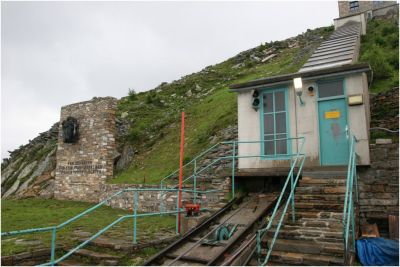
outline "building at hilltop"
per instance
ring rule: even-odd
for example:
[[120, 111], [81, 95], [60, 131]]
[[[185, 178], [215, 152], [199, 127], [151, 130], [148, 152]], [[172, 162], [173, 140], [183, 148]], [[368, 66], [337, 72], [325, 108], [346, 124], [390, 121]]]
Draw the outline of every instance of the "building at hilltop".
[[339, 14], [339, 18], [356, 15], [363, 13], [366, 13], [368, 18], [372, 18], [372, 17], [385, 15], [389, 12], [390, 13], [396, 13], [396, 9], [399, 7], [396, 1], [338, 1]]

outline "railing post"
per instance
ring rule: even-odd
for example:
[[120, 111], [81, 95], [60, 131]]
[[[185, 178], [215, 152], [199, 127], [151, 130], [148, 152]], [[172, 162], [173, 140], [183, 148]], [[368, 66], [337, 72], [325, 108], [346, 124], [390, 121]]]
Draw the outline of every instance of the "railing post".
[[357, 169], [356, 154], [354, 157], [354, 172], [355, 186], [356, 202], [357, 204], [359, 201], [359, 197], [358, 186], [358, 182]]
[[[295, 202], [294, 195], [294, 181], [293, 176], [294, 170], [291, 174], [291, 192], [290, 196], [291, 198], [292, 214], [292, 222], [295, 222], [295, 205], [294, 200]], [[291, 165], [295, 163], [294, 162], [292, 158], [291, 159]]]
[[164, 206], [163, 199], [164, 195], [163, 186], [163, 181], [161, 181], [160, 186], [161, 191], [160, 194], [160, 212], [161, 214], [164, 210]]
[[51, 265], [54, 266], [55, 256], [55, 248], [56, 236], [56, 232], [57, 228], [55, 226], [52, 231], [51, 248]]
[[179, 207], [179, 190], [177, 190], [176, 206], [177, 213], [176, 214], [176, 234], [179, 234], [179, 222], [178, 224], [180, 214]]
[[346, 189], [344, 205], [343, 210], [343, 217], [342, 221], [345, 226], [345, 224], [347, 215], [346, 217], [346, 215], [348, 207], [347, 208], [348, 204], [349, 191], [352, 168], [352, 163], [353, 145], [353, 138], [350, 139], [349, 159], [346, 181]]
[[235, 163], [236, 147], [236, 143], [237, 142], [233, 141], [233, 147], [232, 152], [233, 150], [232, 157], [232, 176], [231, 180], [232, 192], [232, 198], [236, 197], [235, 196]]
[[349, 205], [351, 205], [351, 215], [352, 231], [352, 250], [350, 251], [355, 252], [355, 228], [354, 211], [354, 207], [353, 202]]
[[195, 159], [194, 164], [194, 180], [193, 184], [194, 196], [194, 201], [192, 202], [196, 203], [197, 195], [197, 191], [196, 193], [197, 187], [197, 159]]
[[133, 228], [133, 244], [137, 244], [137, 217], [138, 199], [138, 191], [135, 191], [134, 194], [134, 204], [133, 202], [134, 207]]

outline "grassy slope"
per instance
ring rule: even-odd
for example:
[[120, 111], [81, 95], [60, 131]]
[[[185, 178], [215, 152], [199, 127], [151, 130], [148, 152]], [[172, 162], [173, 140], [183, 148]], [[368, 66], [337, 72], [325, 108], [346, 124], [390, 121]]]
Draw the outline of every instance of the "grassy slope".
[[376, 93], [385, 91], [398, 86], [399, 82], [399, 29], [394, 21], [386, 20], [372, 20], [368, 22], [366, 35], [362, 37], [360, 56], [360, 62], [369, 62], [374, 72], [373, 81], [370, 91]]
[[[152, 91], [136, 95], [134, 99], [125, 98], [119, 104], [119, 114], [128, 114], [127, 118], [131, 121], [131, 132], [124, 142], [130, 142], [139, 150], [132, 165], [113, 179], [110, 183], [156, 183], [163, 177], [178, 168], [179, 140], [179, 127], [180, 111], [186, 110], [186, 131], [185, 158], [189, 159], [210, 146], [210, 138], [229, 125], [236, 125], [237, 113], [236, 95], [227, 89], [230, 84], [247, 81], [267, 76], [293, 72], [297, 71], [308, 58], [309, 53], [303, 53], [302, 49], [307, 43], [301, 40], [299, 48], [288, 48], [286, 42], [279, 42], [262, 45], [253, 49], [251, 53], [268, 49], [274, 46], [281, 47], [279, 55], [267, 63], [253, 63], [248, 58], [243, 61], [246, 66], [239, 68], [231, 68], [238, 62], [236, 57], [216, 65], [208, 67], [204, 71], [187, 76], [180, 80], [163, 86], [161, 90], [156, 94]], [[209, 92], [208, 95], [198, 99], [186, 97], [185, 93], [189, 90], [196, 92], [196, 85], [201, 87], [200, 92]], [[308, 31], [316, 36], [327, 36], [333, 28], [329, 27]], [[150, 104], [150, 94], [155, 101]], [[168, 104], [161, 104], [160, 99]]]
[[[25, 229], [40, 227], [54, 226], [76, 215], [92, 206], [94, 204], [80, 202], [51, 200], [31, 199], [25, 200], [2, 200], [1, 217], [2, 217], [1, 230], [3, 232]], [[90, 214], [85, 216], [77, 221], [70, 224], [57, 232], [57, 244], [72, 245], [77, 244], [72, 235], [73, 230], [79, 229], [86, 232], [95, 233], [119, 217], [128, 213], [128, 211], [106, 207], [102, 207]], [[174, 230], [175, 217], [169, 216], [164, 216], [162, 220], [157, 216], [153, 217], [138, 218], [138, 240], [153, 238], [157, 233]], [[20, 245], [15, 244], [16, 239], [31, 240], [41, 240], [45, 247], [50, 247], [51, 233], [37, 233], [33, 234], [16, 236], [9, 238], [2, 238], [2, 246], [1, 251], [2, 255], [7, 255], [24, 251], [32, 248], [32, 246]], [[126, 220], [107, 231], [104, 235], [113, 238], [126, 238], [127, 232], [132, 231], [132, 220]]]
[[[373, 81], [369, 91], [375, 93], [383, 92], [399, 86], [399, 28], [394, 21], [386, 20], [373, 20], [368, 23], [367, 34], [362, 37], [360, 56], [360, 61], [365, 62], [369, 62], [373, 70]], [[377, 119], [381, 119], [385, 120], [388, 116], [396, 116], [399, 111], [388, 110], [389, 106], [382, 105], [379, 110], [374, 111], [377, 113], [371, 114]], [[398, 141], [398, 136], [394, 134], [383, 131], [371, 131], [371, 139], [374, 140], [378, 138], [391, 138]]]

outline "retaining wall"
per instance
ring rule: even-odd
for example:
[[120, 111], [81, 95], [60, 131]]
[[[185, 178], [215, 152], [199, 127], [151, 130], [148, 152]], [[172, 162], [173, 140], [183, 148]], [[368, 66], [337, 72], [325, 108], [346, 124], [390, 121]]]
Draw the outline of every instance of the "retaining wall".
[[377, 223], [380, 232], [383, 236], [387, 236], [388, 230], [388, 215], [390, 214], [399, 215], [399, 150], [398, 143], [392, 144], [374, 144], [370, 145], [371, 159], [371, 166], [367, 168], [358, 169], [359, 178], [359, 192], [360, 224], [370, 223]]

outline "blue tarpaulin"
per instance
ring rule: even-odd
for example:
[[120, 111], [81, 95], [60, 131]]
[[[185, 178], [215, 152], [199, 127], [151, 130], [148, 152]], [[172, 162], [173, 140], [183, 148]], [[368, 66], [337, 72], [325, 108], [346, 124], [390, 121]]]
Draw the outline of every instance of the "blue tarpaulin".
[[360, 261], [362, 265], [367, 266], [399, 266], [399, 240], [392, 240], [381, 238], [367, 238], [365, 239], [360, 239], [356, 241], [357, 250], [357, 254]]

